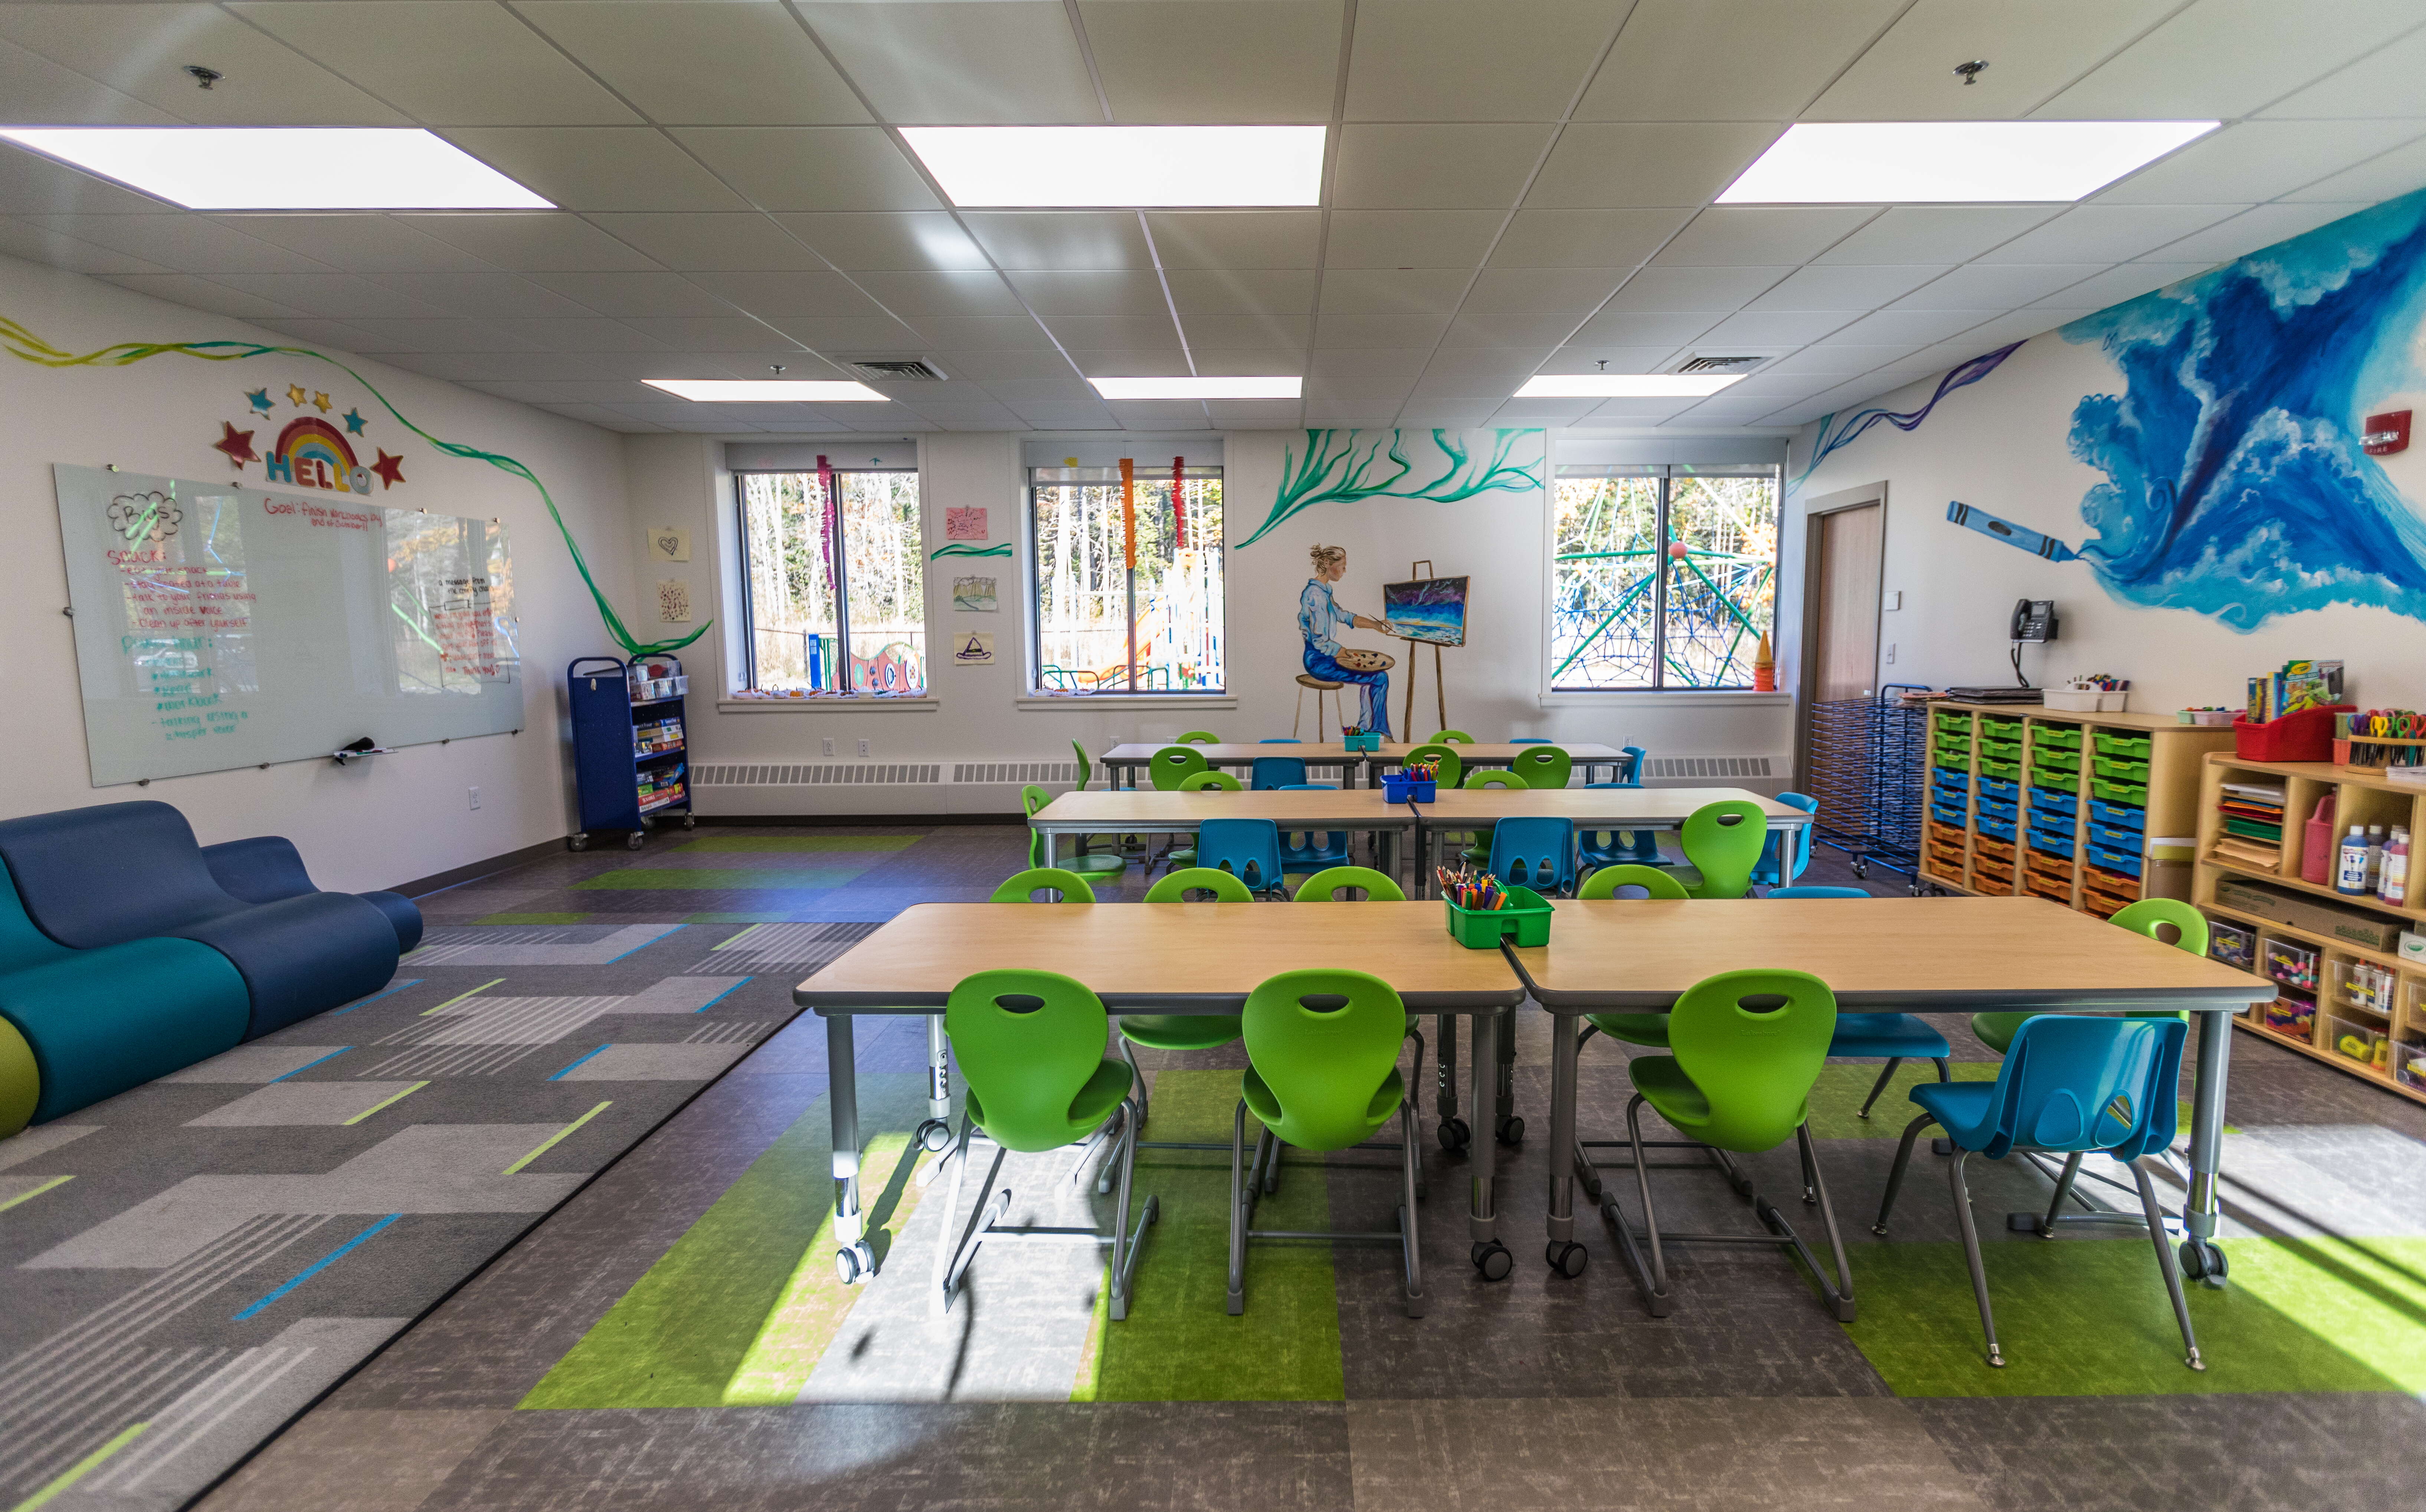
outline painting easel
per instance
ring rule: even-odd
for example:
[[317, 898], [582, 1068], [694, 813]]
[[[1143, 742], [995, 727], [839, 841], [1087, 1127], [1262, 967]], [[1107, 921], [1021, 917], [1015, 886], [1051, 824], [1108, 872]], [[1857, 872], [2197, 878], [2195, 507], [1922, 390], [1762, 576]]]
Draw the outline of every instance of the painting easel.
[[[1402, 733], [1411, 741], [1414, 737], [1412, 712], [1418, 677], [1419, 660], [1415, 651], [1420, 647], [1413, 638], [1401, 636], [1412, 648], [1407, 663], [1407, 683], [1401, 726]], [[1449, 728], [1446, 711], [1445, 683], [1442, 676], [1441, 647], [1437, 642], [1431, 642], [1433, 653], [1436, 705], [1440, 722], [1437, 728], [1443, 730]], [[1411, 563], [1410, 578], [1420, 579], [1434, 575], [1431, 559], [1421, 559]]]

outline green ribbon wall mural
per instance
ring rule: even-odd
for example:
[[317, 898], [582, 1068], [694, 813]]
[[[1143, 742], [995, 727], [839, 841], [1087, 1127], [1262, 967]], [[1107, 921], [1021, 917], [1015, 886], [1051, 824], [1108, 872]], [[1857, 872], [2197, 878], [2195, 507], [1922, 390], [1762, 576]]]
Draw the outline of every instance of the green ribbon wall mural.
[[1532, 464], [1510, 461], [1518, 449], [1544, 433], [1538, 429], [1496, 429], [1488, 461], [1471, 458], [1458, 431], [1431, 429], [1429, 452], [1410, 443], [1410, 431], [1308, 430], [1302, 458], [1293, 447], [1285, 452], [1283, 478], [1270, 514], [1239, 546], [1251, 545], [1295, 514], [1318, 504], [1383, 497], [1457, 502], [1496, 491], [1524, 492], [1542, 490], [1546, 484]]

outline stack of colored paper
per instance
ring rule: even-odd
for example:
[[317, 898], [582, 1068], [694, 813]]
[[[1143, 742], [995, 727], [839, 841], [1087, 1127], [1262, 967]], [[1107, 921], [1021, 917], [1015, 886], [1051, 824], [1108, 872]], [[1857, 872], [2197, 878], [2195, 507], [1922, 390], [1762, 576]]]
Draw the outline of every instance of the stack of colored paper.
[[2223, 817], [2222, 831], [2215, 847], [2219, 855], [2228, 860], [2274, 871], [2281, 864], [2286, 790], [2279, 784], [2224, 783], [2219, 808]]

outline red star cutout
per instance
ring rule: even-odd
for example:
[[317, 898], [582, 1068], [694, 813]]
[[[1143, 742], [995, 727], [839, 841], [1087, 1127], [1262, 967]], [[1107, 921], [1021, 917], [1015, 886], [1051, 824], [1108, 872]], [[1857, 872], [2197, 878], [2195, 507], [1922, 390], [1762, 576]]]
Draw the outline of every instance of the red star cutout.
[[401, 471], [402, 458], [379, 449], [377, 461], [371, 471], [382, 478], [382, 488], [391, 487], [405, 480]]
[[223, 421], [223, 437], [213, 446], [227, 455], [233, 464], [240, 468], [248, 462], [257, 460], [258, 457], [251, 444], [252, 431], [239, 431], [230, 423]]

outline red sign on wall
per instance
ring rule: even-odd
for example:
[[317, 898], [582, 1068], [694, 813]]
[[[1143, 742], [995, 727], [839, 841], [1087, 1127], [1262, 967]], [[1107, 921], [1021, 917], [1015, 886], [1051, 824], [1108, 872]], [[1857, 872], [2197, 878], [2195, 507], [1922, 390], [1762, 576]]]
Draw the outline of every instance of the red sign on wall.
[[2409, 442], [2412, 414], [2408, 410], [2368, 416], [2363, 426], [2362, 446], [2366, 454], [2375, 456], [2390, 455], [2405, 450]]

